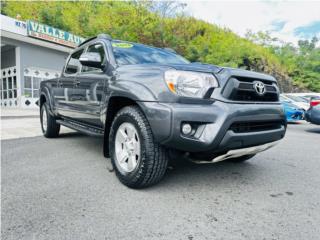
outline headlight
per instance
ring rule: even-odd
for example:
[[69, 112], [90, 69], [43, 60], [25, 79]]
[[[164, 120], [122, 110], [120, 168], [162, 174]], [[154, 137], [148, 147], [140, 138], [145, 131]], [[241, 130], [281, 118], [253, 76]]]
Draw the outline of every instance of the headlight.
[[209, 89], [212, 88], [218, 87], [218, 82], [216, 78], [212, 74], [206, 73], [195, 72], [187, 71], [169, 70], [165, 72], [165, 80], [167, 84], [170, 91], [184, 97], [190, 97], [203, 98]]

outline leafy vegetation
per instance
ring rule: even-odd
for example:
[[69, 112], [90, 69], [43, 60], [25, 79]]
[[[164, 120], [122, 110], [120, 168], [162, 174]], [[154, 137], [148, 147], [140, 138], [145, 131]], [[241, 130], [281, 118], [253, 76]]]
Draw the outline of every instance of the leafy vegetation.
[[309, 90], [320, 91], [320, 49], [316, 47], [317, 38], [310, 41], [300, 41], [297, 47], [287, 43], [282, 43], [272, 38], [266, 33], [248, 33], [247, 38], [242, 38], [227, 29], [184, 15], [182, 10], [184, 5], [180, 2], [120, 1], [110, 1], [106, 2], [94, 1], [82, 1], [60, 2], [56, 1], [44, 2], [40, 1], [34, 2], [23, 2], [3, 1], [1, 13], [15, 18], [18, 14], [23, 20], [32, 19], [86, 37], [96, 35], [103, 32], [109, 34], [114, 38], [148, 44], [160, 47], [169, 47], [174, 49], [179, 53], [192, 61], [208, 63], [231, 67], [236, 67], [263, 72], [271, 74], [277, 78], [283, 91]]
[[277, 56], [281, 64], [285, 69], [289, 77], [293, 79], [295, 85], [315, 91], [320, 91], [320, 48], [315, 46], [319, 40], [315, 37], [310, 40], [302, 40], [298, 41], [298, 45], [296, 48], [293, 44], [281, 42], [275, 38], [271, 38], [269, 34], [267, 33], [260, 32], [256, 34], [249, 33], [247, 34], [247, 38], [254, 42], [263, 46], [268, 49], [272, 53]]

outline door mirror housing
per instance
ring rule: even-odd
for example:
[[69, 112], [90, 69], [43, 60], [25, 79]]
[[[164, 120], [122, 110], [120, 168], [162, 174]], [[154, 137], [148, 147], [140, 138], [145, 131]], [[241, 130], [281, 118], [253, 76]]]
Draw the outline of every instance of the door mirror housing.
[[79, 59], [79, 60], [83, 66], [85, 66], [97, 68], [103, 68], [102, 60], [100, 54], [95, 52], [87, 52], [82, 54], [81, 55]]

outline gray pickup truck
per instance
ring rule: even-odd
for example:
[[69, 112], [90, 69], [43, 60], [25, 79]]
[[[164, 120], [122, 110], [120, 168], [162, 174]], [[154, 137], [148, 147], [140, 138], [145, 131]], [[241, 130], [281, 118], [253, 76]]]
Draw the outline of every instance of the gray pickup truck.
[[105, 33], [87, 40], [71, 53], [59, 78], [43, 81], [40, 88], [40, 117], [42, 130], [45, 137], [52, 138], [59, 136], [60, 124], [90, 135], [104, 137], [104, 156], [110, 157], [117, 176], [122, 183], [132, 188], [143, 188], [159, 182], [164, 175], [170, 158], [185, 156], [197, 162], [215, 162], [226, 160], [241, 162], [273, 146], [276, 142], [284, 137], [286, 130], [286, 122], [283, 108], [279, 102], [279, 91], [276, 80], [268, 75], [237, 69], [225, 68], [207, 64], [191, 63], [170, 49], [164, 49], [113, 39]]

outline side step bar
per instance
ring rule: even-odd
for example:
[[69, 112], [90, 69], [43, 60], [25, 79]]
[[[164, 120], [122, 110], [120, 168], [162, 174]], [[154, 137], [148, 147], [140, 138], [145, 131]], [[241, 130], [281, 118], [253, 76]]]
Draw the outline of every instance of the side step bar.
[[57, 123], [62, 125], [64, 126], [72, 129], [83, 133], [92, 136], [96, 136], [100, 137], [104, 136], [104, 131], [101, 129], [87, 125], [77, 122], [64, 119], [65, 120], [57, 120]]

